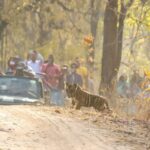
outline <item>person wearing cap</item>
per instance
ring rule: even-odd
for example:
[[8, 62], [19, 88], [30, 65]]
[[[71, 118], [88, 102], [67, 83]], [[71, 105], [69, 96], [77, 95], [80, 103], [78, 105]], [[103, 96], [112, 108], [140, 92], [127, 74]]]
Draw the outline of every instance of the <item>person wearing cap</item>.
[[67, 75], [67, 77], [66, 82], [70, 84], [77, 84], [81, 86], [83, 85], [83, 81], [81, 75], [77, 73], [77, 64], [76, 63], [72, 63], [70, 67], [71, 69], [70, 73]]
[[24, 76], [34, 78], [36, 74], [35, 73], [31, 67], [26, 65], [27, 64], [23, 61], [22, 61], [18, 62], [18, 63], [16, 67], [15, 76]]

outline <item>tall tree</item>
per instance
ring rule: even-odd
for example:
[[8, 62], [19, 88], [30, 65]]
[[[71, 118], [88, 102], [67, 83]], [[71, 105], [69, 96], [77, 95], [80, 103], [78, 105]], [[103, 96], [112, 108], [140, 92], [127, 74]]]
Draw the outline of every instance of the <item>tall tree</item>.
[[101, 0], [90, 0], [90, 8], [89, 6], [90, 10], [90, 31], [92, 36], [91, 39], [92, 37], [91, 41], [92, 39], [91, 43], [88, 48], [87, 60], [87, 65], [89, 69], [91, 69], [92, 72], [94, 65], [95, 49], [95, 41], [97, 33], [97, 28], [100, 16]]
[[90, 25], [91, 33], [94, 39], [93, 43], [92, 44], [93, 49], [94, 47], [94, 42], [96, 37], [97, 31], [98, 21], [99, 23], [100, 12], [101, 0], [91, 0], [90, 3], [91, 14], [90, 19], [91, 17], [90, 21]]
[[[100, 89], [102, 88], [108, 90], [113, 90], [114, 88], [115, 83], [117, 75], [120, 65], [122, 52], [123, 36], [124, 22], [128, 8], [131, 6], [134, 0], [130, 0], [125, 6], [125, 4], [124, 0], [120, 0], [120, 2], [118, 5], [118, 0], [108, 0], [106, 6], [104, 18], [104, 34], [103, 49], [102, 64], [101, 81], [100, 85]], [[120, 10], [118, 14], [118, 6], [120, 3]]]
[[135, 0], [130, 0], [125, 6], [125, 4], [124, 0], [121, 0], [120, 3], [121, 7], [120, 5], [120, 10], [118, 23], [119, 25], [117, 31], [118, 29], [117, 34], [117, 49], [116, 64], [115, 68], [116, 70], [116, 75], [117, 75], [120, 65], [122, 53], [123, 37], [124, 23], [127, 12], [127, 11], [134, 1]]
[[4, 65], [4, 47], [3, 49], [4, 45], [4, 33], [5, 29], [8, 24], [8, 22], [6, 21], [7, 20], [2, 17], [4, 6], [4, 0], [1, 0], [0, 3], [0, 64], [3, 69]]
[[117, 14], [118, 4], [118, 0], [108, 0], [106, 5], [104, 17], [104, 30], [103, 48], [102, 63], [101, 80], [100, 88], [106, 89], [111, 88], [112, 88], [113, 83], [112, 82], [114, 78], [115, 72], [116, 57], [117, 53]]

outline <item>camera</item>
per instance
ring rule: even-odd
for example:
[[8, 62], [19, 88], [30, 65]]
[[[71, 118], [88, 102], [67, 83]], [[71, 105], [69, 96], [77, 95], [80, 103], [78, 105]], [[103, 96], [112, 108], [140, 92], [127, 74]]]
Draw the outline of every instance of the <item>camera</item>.
[[16, 74], [14, 75], [19, 76], [24, 76], [24, 68], [18, 67], [16, 69]]
[[24, 71], [25, 65], [23, 61], [21, 61], [17, 64], [16, 69], [16, 74], [14, 75], [19, 76], [24, 76]]

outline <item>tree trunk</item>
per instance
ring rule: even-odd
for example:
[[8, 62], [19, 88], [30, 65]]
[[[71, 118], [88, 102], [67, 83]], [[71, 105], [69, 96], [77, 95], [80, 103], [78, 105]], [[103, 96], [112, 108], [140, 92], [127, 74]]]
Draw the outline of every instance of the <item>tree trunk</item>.
[[97, 32], [98, 20], [99, 22], [100, 7], [101, 1], [99, 0], [91, 0], [90, 3], [91, 16], [90, 19], [90, 26], [91, 34], [93, 38], [93, 40], [91, 44], [89, 45], [88, 49], [88, 53], [86, 57], [88, 58], [86, 58], [87, 62], [87, 66], [89, 70], [90, 68], [90, 72], [92, 72], [94, 68], [94, 64], [95, 52], [95, 41]]
[[101, 76], [101, 80], [100, 89], [107, 89], [105, 90], [113, 89], [113, 81], [116, 77], [116, 70], [115, 70], [116, 65], [117, 47], [117, 6], [118, 0], [109, 0], [106, 5], [104, 17], [104, 32], [103, 47], [102, 64]]
[[91, 33], [94, 39], [92, 45], [90, 46], [94, 48], [95, 46], [94, 47], [95, 41], [95, 40], [97, 32], [97, 27], [99, 19], [100, 9], [101, 0], [91, 0], [90, 6], [91, 10], [91, 18], [90, 23]]
[[121, 3], [121, 9], [119, 17], [119, 22], [118, 20], [119, 23], [117, 35], [117, 40], [118, 42], [117, 47], [118, 45], [117, 49], [116, 62], [116, 76], [117, 74], [118, 73], [121, 61], [122, 51], [123, 40], [123, 36], [124, 22], [126, 14], [126, 10], [124, 5], [125, 4]]
[[127, 5], [124, 4], [124, 0], [121, 0], [121, 7], [119, 17], [118, 24], [119, 22], [118, 30], [117, 34], [118, 33], [117, 37], [118, 43], [117, 51], [116, 64], [116, 76], [117, 74], [118, 73], [121, 61], [122, 52], [123, 38], [124, 23], [124, 22], [128, 8], [133, 4], [134, 0], [130, 0], [127, 4]]
[[4, 31], [8, 23], [4, 20], [0, 19], [0, 64], [3, 69], [4, 66]]
[[[124, 22], [128, 8], [133, 4], [134, 0], [130, 0], [125, 6], [124, 1], [125, 0], [121, 0], [121, 4], [119, 16], [119, 18], [117, 21], [117, 12], [118, 0], [111, 0], [109, 1], [108, 1], [106, 6], [104, 20], [104, 35], [103, 48], [102, 65], [101, 80], [100, 87], [100, 91], [105, 89], [105, 90], [109, 91], [108, 90], [112, 92], [114, 90], [118, 72], [120, 66], [122, 53], [123, 37]], [[118, 24], [118, 29], [117, 26], [117, 22]]]

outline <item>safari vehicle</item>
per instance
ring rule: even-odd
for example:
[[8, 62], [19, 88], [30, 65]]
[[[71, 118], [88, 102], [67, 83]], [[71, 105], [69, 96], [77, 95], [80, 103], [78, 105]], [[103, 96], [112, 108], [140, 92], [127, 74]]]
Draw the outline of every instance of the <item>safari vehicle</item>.
[[39, 79], [26, 77], [14, 76], [0, 76], [0, 104], [38, 104], [44, 104], [45, 102], [45, 98], [43, 85], [41, 81]]

